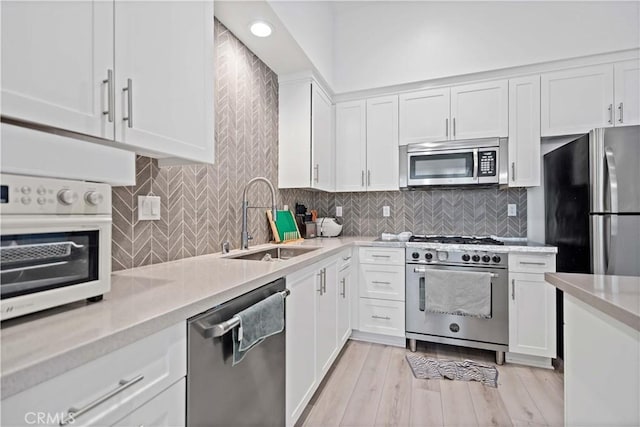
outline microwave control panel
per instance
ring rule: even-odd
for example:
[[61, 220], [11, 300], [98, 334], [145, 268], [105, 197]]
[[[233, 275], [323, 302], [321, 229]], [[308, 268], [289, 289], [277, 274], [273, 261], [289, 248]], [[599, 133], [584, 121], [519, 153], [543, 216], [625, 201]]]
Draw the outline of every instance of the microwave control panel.
[[478, 176], [481, 177], [496, 176], [497, 170], [497, 153], [494, 149], [490, 151], [479, 151], [478, 156], [479, 165]]

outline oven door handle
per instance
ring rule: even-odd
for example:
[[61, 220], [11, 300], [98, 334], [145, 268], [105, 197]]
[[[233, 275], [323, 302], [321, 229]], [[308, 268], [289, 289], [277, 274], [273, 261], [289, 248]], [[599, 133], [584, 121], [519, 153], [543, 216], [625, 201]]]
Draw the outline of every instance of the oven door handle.
[[[416, 267], [413, 269], [414, 273], [421, 273], [423, 274], [427, 272], [427, 269], [425, 268], [418, 268]], [[490, 273], [490, 276], [493, 278], [497, 278], [498, 276], [498, 274], [494, 273]], [[474, 272], [479, 272], [476, 270], [474, 270]]]

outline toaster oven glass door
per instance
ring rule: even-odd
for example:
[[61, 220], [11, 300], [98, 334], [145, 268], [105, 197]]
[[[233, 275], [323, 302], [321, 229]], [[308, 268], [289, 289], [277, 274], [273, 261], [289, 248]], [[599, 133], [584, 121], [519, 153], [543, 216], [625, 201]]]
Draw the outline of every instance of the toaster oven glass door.
[[0, 249], [0, 298], [4, 299], [72, 285], [87, 282], [98, 280], [99, 250], [99, 230], [94, 230], [80, 231], [27, 234], [2, 235]]

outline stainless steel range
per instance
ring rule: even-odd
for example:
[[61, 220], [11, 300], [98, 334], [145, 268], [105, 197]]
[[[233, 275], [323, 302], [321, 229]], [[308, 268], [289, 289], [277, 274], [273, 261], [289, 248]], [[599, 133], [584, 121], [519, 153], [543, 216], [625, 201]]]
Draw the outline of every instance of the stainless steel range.
[[[501, 365], [504, 361], [504, 352], [508, 350], [508, 260], [506, 251], [492, 247], [504, 244], [491, 238], [434, 236], [413, 236], [407, 246], [406, 253], [406, 337], [410, 339], [410, 350], [416, 351], [416, 340], [450, 344], [496, 351], [496, 362]], [[486, 273], [490, 275], [490, 314], [482, 317], [465, 314], [436, 312], [430, 311], [425, 302], [429, 299], [429, 273], [437, 270]], [[489, 248], [497, 250], [478, 250]]]

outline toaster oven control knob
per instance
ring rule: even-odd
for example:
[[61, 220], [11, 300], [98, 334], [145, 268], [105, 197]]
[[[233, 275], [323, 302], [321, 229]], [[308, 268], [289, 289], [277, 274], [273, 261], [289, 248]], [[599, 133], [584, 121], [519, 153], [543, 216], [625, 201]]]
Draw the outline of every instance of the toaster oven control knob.
[[468, 262], [470, 260], [470, 256], [468, 254], [464, 254], [462, 255], [462, 259], [464, 262]]
[[427, 260], [431, 260], [433, 258], [433, 254], [431, 253], [427, 253], [426, 252], [425, 257]]
[[478, 255], [474, 255], [473, 254], [472, 259], [475, 262], [479, 262], [480, 260], [480, 256]]
[[103, 200], [104, 199], [102, 194], [98, 192], [94, 191], [88, 191], [85, 195], [85, 199], [88, 204], [91, 205], [95, 206], [100, 204]]
[[495, 263], [499, 263], [501, 261], [501, 257], [497, 255], [494, 255], [492, 259], [493, 262]]
[[71, 190], [61, 190], [58, 194], [58, 198], [61, 203], [65, 205], [70, 205], [74, 203], [78, 200], [78, 195], [75, 191]]
[[485, 255], [482, 257], [482, 261], [486, 263], [487, 263], [491, 261], [491, 257], [489, 255]]
[[412, 256], [413, 259], [418, 259], [420, 256], [421, 255], [417, 252], [413, 252], [411, 256]]

